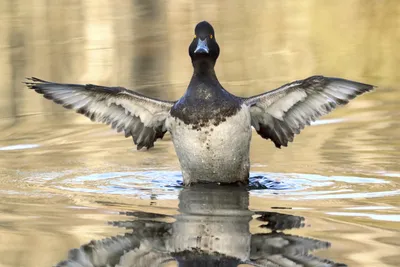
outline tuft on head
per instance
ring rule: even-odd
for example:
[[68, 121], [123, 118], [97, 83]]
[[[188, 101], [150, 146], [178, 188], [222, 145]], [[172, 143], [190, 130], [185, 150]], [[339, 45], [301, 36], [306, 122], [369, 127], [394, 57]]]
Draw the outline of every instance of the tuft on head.
[[214, 39], [215, 37], [215, 33], [213, 28], [211, 24], [206, 21], [202, 21], [197, 24], [195, 28], [195, 35], [203, 39], [212, 35]]

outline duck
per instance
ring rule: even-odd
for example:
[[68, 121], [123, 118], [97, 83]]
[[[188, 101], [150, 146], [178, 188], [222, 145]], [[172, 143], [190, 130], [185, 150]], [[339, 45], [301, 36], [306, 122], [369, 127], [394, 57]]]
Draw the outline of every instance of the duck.
[[112, 87], [90, 84], [71, 84], [50, 82], [34, 77], [25, 80], [27, 87], [68, 109], [72, 109], [96, 122], [108, 124], [119, 132], [124, 132], [125, 137], [131, 137], [138, 150], [153, 147], [155, 142], [169, 132], [180, 164], [184, 185], [199, 183], [212, 183], [229, 184], [234, 183], [247, 184], [249, 179], [250, 165], [249, 151], [253, 128], [262, 138], [272, 141], [276, 148], [286, 147], [302, 129], [318, 118], [347, 103], [352, 99], [375, 88], [371, 85], [335, 77], [313, 76], [288, 83], [278, 88], [250, 97], [242, 97], [234, 95], [225, 89], [218, 80], [215, 70], [215, 65], [220, 53], [213, 26], [205, 20], [195, 26], [193, 39], [188, 48], [193, 67], [193, 73], [186, 91], [182, 97], [176, 101], [166, 101], [150, 97], [122, 87]]

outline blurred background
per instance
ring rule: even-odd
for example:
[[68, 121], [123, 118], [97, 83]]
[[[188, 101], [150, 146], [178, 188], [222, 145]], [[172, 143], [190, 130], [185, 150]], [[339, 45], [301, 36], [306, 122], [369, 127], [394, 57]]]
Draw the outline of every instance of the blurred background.
[[[186, 89], [192, 70], [187, 48], [192, 39], [194, 27], [199, 21], [207, 20], [215, 27], [217, 40], [221, 48], [221, 54], [217, 66], [217, 74], [225, 87], [236, 94], [247, 96], [269, 90], [284, 83], [316, 74], [341, 77], [375, 84], [384, 88], [395, 87], [399, 84], [400, 76], [398, 69], [400, 58], [398, 51], [400, 40], [400, 6], [397, 0], [320, 0], [285, 1], [279, 0], [239, 1], [193, 1], [187, 0], [165, 1], [130, 1], [88, 0], [56, 1], [38, 0], [32, 1], [19, 0], [15, 1], [0, 1], [1, 28], [0, 47], [0, 69], [2, 73], [2, 81], [0, 105], [0, 116], [2, 123], [14, 123], [17, 117], [38, 113], [57, 113], [63, 110], [29, 91], [21, 83], [26, 76], [34, 76], [53, 81], [75, 83], [94, 83], [108, 85], [118, 85], [134, 89], [150, 95], [172, 100], [180, 97]], [[75, 120], [79, 116], [70, 116], [64, 119]]]
[[[112, 219], [118, 220], [117, 212], [133, 209], [173, 214], [177, 212], [177, 193], [163, 187], [179, 179], [179, 165], [168, 134], [148, 152], [137, 152], [132, 141], [102, 125], [52, 103], [23, 85], [24, 78], [33, 76], [46, 80], [68, 83], [89, 83], [127, 87], [150, 96], [171, 100], [178, 99], [185, 91], [192, 74], [188, 47], [193, 38], [194, 26], [204, 19], [213, 24], [221, 51], [216, 67], [217, 76], [226, 89], [239, 96], [249, 96], [273, 89], [289, 82], [315, 75], [334, 76], [376, 85], [378, 90], [360, 97], [305, 129], [288, 148], [277, 150], [271, 142], [254, 135], [251, 148], [252, 172], [262, 173], [284, 184], [287, 191], [250, 192], [250, 209], [263, 210], [272, 206], [297, 207], [290, 214], [306, 217], [307, 227], [295, 233], [332, 242], [332, 249], [319, 255], [354, 266], [399, 266], [399, 239], [400, 115], [399, 103], [400, 93], [400, 0], [219, 0], [163, 0], [58, 0], [1, 0], [0, 5], [0, 69], [1, 73], [0, 126], [0, 266], [50, 266], [66, 257], [68, 250], [95, 239], [100, 239], [120, 233], [104, 223]], [[135, 173], [144, 170], [163, 170], [144, 175]]]

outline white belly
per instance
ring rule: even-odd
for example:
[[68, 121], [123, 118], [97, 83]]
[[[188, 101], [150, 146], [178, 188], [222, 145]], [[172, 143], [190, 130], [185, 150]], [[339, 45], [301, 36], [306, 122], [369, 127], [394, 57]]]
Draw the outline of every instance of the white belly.
[[251, 125], [249, 109], [245, 104], [238, 113], [222, 122], [216, 126], [211, 124], [198, 130], [176, 118], [169, 117], [167, 124], [168, 129], [171, 134], [175, 149], [181, 165], [184, 183], [187, 184], [199, 182], [213, 182], [230, 183], [240, 181], [247, 181], [249, 173], [249, 149], [251, 137]]

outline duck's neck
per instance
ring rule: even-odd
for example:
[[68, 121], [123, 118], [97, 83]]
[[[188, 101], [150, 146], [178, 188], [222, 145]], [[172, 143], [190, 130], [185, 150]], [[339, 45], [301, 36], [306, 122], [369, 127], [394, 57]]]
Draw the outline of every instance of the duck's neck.
[[194, 69], [192, 78], [192, 82], [196, 81], [198, 83], [208, 83], [212, 82], [213, 83], [215, 82], [219, 84], [215, 72], [214, 68], [215, 64], [215, 60], [214, 62], [210, 60], [201, 59], [199, 60], [194, 60], [192, 61], [193, 67]]

